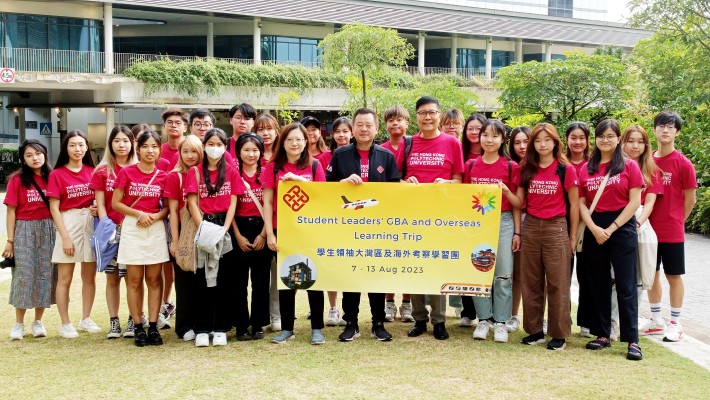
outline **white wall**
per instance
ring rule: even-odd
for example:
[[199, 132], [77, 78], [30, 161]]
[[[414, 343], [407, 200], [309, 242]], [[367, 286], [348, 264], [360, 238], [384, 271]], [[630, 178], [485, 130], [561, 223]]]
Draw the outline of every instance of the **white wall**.
[[95, 2], [67, 1], [31, 1], [9, 0], [0, 2], [0, 12], [43, 15], [61, 16], [75, 18], [94, 19], [103, 20], [103, 5]]

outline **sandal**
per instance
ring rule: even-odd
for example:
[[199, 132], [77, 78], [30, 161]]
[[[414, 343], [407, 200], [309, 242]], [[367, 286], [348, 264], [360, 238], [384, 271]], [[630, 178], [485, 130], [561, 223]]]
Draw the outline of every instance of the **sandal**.
[[642, 355], [641, 349], [637, 343], [636, 343], [631, 342], [628, 346], [627, 357], [628, 360], [636, 360], [634, 361], [642, 360], [643, 356]]
[[598, 338], [594, 340], [587, 343], [586, 348], [586, 349], [593, 350], [599, 350], [605, 348], [612, 346], [611, 345], [609, 338], [603, 337], [598, 337]]

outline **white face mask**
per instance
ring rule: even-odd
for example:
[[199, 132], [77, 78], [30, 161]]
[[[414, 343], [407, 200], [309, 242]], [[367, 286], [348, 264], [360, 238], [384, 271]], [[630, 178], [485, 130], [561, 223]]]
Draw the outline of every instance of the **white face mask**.
[[220, 159], [223, 155], [225, 152], [225, 148], [223, 147], [218, 147], [214, 146], [212, 147], [207, 147], [206, 146], [205, 151], [208, 157], [212, 159]]

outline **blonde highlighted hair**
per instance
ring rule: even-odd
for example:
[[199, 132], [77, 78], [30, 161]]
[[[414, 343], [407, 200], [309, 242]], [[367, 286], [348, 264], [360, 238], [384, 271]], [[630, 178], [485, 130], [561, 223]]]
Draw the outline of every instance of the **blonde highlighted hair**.
[[182, 149], [185, 148], [192, 150], [196, 152], [198, 157], [197, 162], [195, 166], [201, 165], [203, 161], [203, 147], [202, 143], [198, 137], [194, 135], [190, 134], [182, 138], [178, 146], [178, 161], [173, 171], [180, 173], [184, 173], [189, 171], [190, 167], [186, 165], [182, 159]]
[[621, 137], [621, 143], [624, 147], [626, 143], [630, 141], [632, 133], [637, 132], [641, 135], [644, 145], [644, 151], [639, 157], [638, 164], [643, 176], [646, 187], [649, 187], [652, 183], [653, 178], [660, 172], [653, 159], [652, 152], [652, 148], [649, 137], [645, 129], [639, 125], [631, 125], [624, 130]]

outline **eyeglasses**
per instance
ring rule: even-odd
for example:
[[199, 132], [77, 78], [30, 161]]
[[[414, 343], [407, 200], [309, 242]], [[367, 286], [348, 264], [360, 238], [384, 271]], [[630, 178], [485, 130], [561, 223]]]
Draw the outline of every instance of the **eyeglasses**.
[[433, 110], [431, 111], [418, 111], [416, 112], [417, 116], [422, 117], [432, 117], [432, 118], [440, 114], [440, 111]]
[[165, 125], [170, 126], [179, 126], [183, 125], [183, 121], [179, 120], [175, 121], [176, 120], [167, 120], [166, 122], [165, 120]]
[[239, 122], [244, 121], [252, 120], [254, 118], [250, 118], [242, 116], [234, 116], [233, 118], [234, 120]]
[[667, 124], [665, 125], [657, 125], [656, 128], [661, 130], [668, 129], [669, 131], [677, 129], [676, 128], [674, 124]]
[[615, 135], [601, 135], [603, 136], [598, 136], [597, 135], [596, 140], [603, 141], [614, 141], [612, 140], [619, 138]]
[[195, 122], [193, 123], [193, 127], [195, 127], [199, 129], [207, 129], [212, 127], [212, 124], [208, 122], [203, 123]]

